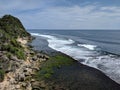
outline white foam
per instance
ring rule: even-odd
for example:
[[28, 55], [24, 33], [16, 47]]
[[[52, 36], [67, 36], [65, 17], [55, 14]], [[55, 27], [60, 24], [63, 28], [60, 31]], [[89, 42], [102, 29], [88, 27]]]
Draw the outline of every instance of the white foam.
[[95, 58], [88, 59], [86, 63], [85, 64], [89, 66], [94, 67], [102, 71], [108, 76], [115, 81], [120, 84], [120, 58], [111, 57], [110, 55], [101, 55], [103, 56], [99, 56]]
[[34, 36], [39, 36], [39, 33], [29, 33]]
[[83, 44], [78, 44], [78, 46], [81, 46], [86, 48], [90, 50], [95, 50], [96, 46], [96, 45]]
[[79, 61], [82, 59], [86, 60], [84, 62], [80, 62], [82, 63], [89, 66], [96, 68], [102, 71], [103, 72], [112, 79], [120, 84], [120, 58], [116, 58], [110, 55], [97, 55], [99, 54], [95, 51], [93, 50], [97, 47], [94, 45], [82, 44], [78, 44], [78, 46], [71, 45], [76, 41], [74, 41], [71, 39], [63, 39], [55, 37], [56, 36], [49, 35], [31, 34], [34, 35], [40, 36], [46, 38], [49, 44], [47, 45], [53, 49], [58, 50], [56, 51], [61, 51], [61, 52], [66, 54], [70, 56]]

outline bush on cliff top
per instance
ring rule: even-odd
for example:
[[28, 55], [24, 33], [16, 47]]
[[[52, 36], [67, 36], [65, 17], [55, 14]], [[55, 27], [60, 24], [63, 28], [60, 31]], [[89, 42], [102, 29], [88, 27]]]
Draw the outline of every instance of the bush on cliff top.
[[25, 29], [19, 19], [10, 15], [7, 15], [3, 16], [0, 20], [0, 29], [2, 29], [3, 30], [11, 36], [17, 38], [18, 36], [23, 37], [30, 36], [30, 34], [29, 33], [25, 31]]
[[0, 19], [0, 50], [2, 51], [6, 51], [16, 56], [20, 59], [24, 59], [26, 58], [24, 53], [24, 49], [16, 39], [19, 37], [21, 38], [28, 37], [28, 38], [31, 37], [29, 33], [27, 32], [26, 31], [19, 19], [10, 15], [6, 15], [1, 18]]

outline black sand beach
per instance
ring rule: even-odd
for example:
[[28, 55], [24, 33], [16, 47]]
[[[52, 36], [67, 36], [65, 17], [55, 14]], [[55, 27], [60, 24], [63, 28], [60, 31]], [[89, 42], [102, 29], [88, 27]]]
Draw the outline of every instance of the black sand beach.
[[[54, 68], [54, 73], [51, 78], [50, 78], [46, 80], [45, 80], [48, 86], [51, 90], [120, 90], [120, 85], [118, 84], [114, 81], [105, 75], [105, 74], [98, 70], [88, 66], [82, 64], [77, 62], [76, 60], [74, 64], [73, 62], [73, 64], [68, 66], [64, 65], [59, 68]], [[33, 40], [32, 45], [33, 46], [35, 50], [41, 51], [45, 53], [48, 52], [47, 54], [52, 55], [53, 55], [54, 52], [54, 56], [55, 55], [60, 52], [57, 52], [49, 48], [47, 45], [48, 44], [47, 41], [44, 40], [40, 38], [41, 37], [37, 37], [35, 38], [37, 39]], [[72, 58], [70, 57], [66, 55], [66, 57]], [[44, 52], [44, 48], [45, 48], [45, 52]], [[43, 40], [42, 42], [39, 41]], [[61, 54], [64, 55], [66, 54]], [[48, 51], [52, 51], [50, 52]]]

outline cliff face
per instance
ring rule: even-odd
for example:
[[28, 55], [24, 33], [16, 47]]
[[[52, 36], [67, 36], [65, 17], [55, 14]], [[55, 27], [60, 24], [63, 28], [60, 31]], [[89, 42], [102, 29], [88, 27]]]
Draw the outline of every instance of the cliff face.
[[40, 62], [45, 61], [49, 58], [48, 57], [44, 55], [39, 53], [32, 50], [31, 49], [28, 45], [26, 45], [28, 41], [32, 40], [32, 39], [31, 35], [27, 32], [26, 31], [19, 19], [10, 15], [6, 15], [1, 18], [0, 19], [0, 90], [32, 90], [32, 89], [34, 85], [33, 84], [37, 82], [33, 79], [33, 75], [34, 77], [36, 73], [36, 71], [38, 71], [40, 66]]
[[30, 39], [31, 37], [29, 33], [27, 32], [26, 31], [19, 19], [17, 19], [17, 18], [10, 15], [6, 15], [1, 18], [0, 19], [0, 81], [2, 81], [4, 76], [4, 73], [7, 72], [10, 67], [12, 68], [14, 67], [13, 62], [10, 61], [11, 58], [15, 58], [23, 60], [25, 60], [26, 56], [25, 52], [24, 51], [24, 46], [23, 48], [17, 40], [19, 38], [25, 38]]

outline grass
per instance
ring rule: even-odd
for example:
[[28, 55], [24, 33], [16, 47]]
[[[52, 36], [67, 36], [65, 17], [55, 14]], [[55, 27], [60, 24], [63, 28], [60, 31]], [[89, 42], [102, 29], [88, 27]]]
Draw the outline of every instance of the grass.
[[41, 66], [41, 70], [37, 73], [37, 79], [39, 80], [44, 79], [48, 79], [54, 74], [54, 70], [52, 69], [56, 68], [59, 69], [63, 66], [66, 65], [70, 65], [74, 63], [74, 60], [71, 58], [63, 54], [58, 54], [58, 55], [50, 57], [50, 59], [45, 62], [43, 62]]
[[[12, 54], [16, 56], [20, 59], [26, 60], [25, 59], [26, 57], [24, 52], [24, 48], [23, 48], [18, 45], [18, 48], [16, 45], [16, 47], [11, 44], [6, 44], [8, 45], [2, 45], [1, 51], [2, 50], [3, 51], [7, 51], [7, 52]], [[6, 54], [9, 56], [10, 56], [10, 54]]]
[[3, 71], [5, 70], [0, 70], [0, 82], [3, 81], [5, 72]]

